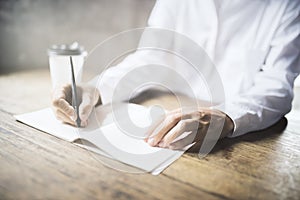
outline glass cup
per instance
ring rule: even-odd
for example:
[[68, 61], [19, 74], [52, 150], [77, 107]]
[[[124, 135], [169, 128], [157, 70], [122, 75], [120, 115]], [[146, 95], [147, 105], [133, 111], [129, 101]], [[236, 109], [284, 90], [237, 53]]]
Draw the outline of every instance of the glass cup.
[[71, 84], [72, 83], [72, 79], [71, 66], [70, 57], [72, 57], [75, 78], [76, 84], [80, 83], [82, 78], [82, 70], [85, 58], [87, 54], [87, 53], [82, 46], [81, 46], [76, 42], [72, 43], [74, 44], [68, 45], [53, 45], [48, 49], [49, 63], [51, 77], [52, 85], [53, 88], [58, 87], [60, 87], [67, 84]]

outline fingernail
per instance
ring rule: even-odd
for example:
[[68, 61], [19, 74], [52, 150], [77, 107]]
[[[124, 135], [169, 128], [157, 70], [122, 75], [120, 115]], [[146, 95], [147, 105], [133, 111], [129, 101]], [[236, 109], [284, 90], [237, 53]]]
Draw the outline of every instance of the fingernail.
[[155, 145], [155, 141], [154, 138], [149, 138], [147, 142], [148, 142], [149, 145], [154, 146]]

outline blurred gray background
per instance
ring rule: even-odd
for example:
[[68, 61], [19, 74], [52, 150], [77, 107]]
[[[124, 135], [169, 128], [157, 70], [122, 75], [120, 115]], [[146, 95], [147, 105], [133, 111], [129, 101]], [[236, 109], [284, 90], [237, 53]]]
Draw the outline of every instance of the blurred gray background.
[[122, 31], [129, 29], [147, 26], [145, 25], [156, 0], [59, 0], [0, 0], [0, 48], [1, 52], [0, 61], [0, 73], [33, 68], [48, 68], [47, 48], [52, 44], [70, 43], [77, 41], [84, 46], [87, 51], [91, 50], [95, 45], [113, 35]]

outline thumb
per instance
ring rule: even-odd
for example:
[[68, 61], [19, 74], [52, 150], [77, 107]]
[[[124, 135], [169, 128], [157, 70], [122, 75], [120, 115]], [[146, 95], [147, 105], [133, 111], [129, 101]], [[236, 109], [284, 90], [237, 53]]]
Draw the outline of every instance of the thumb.
[[96, 104], [99, 97], [89, 90], [85, 91], [84, 91], [82, 95], [82, 101], [80, 105], [79, 106], [79, 118], [80, 116], [81, 121], [86, 122], [90, 115], [95, 104]]

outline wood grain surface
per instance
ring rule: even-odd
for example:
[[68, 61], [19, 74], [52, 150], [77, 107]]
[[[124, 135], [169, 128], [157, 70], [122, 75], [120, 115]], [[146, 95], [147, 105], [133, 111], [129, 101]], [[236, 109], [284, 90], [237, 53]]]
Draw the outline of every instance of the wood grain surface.
[[[106, 166], [101, 156], [85, 150], [71, 143], [56, 138], [15, 121], [12, 114], [20, 114], [49, 106], [51, 86], [48, 70], [32, 70], [0, 75], [0, 199], [300, 199], [300, 132], [289, 132], [284, 128], [290, 126], [284, 118], [279, 123], [266, 130], [249, 134], [236, 138], [226, 138], [218, 142], [212, 152], [200, 160], [196, 150], [190, 150], [158, 176], [147, 174], [132, 174], [119, 171]], [[175, 98], [164, 95], [160, 95], [151, 98], [145, 94], [146, 100], [143, 105], [164, 104], [169, 109], [176, 107], [178, 103]]]

